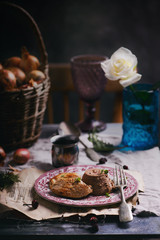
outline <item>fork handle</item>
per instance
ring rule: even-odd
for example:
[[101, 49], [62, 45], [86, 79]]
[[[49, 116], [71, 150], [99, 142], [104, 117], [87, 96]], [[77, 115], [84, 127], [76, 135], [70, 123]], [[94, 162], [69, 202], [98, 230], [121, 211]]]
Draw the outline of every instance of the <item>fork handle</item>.
[[125, 202], [122, 202], [119, 209], [119, 218], [120, 222], [128, 222], [133, 220], [133, 217], [130, 206]]
[[133, 216], [130, 206], [126, 203], [123, 190], [123, 189], [122, 185], [120, 188], [121, 192], [122, 201], [119, 208], [119, 218], [120, 222], [128, 222], [133, 220]]

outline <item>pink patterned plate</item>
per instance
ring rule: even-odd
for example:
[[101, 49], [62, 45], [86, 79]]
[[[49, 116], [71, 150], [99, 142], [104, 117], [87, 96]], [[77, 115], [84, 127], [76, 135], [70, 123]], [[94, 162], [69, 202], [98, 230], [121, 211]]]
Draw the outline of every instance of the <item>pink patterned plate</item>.
[[[111, 193], [109, 197], [103, 196], [97, 196], [89, 195], [89, 196], [82, 199], [70, 199], [62, 197], [59, 197], [53, 194], [49, 187], [49, 180], [56, 175], [66, 172], [75, 172], [81, 175], [82, 176], [84, 172], [88, 169], [93, 168], [98, 168], [107, 169], [109, 172], [109, 176], [112, 180], [113, 178], [113, 168], [105, 166], [93, 165], [74, 165], [70, 166], [64, 167], [54, 169], [43, 174], [35, 181], [35, 183], [34, 187], [39, 196], [40, 196], [45, 199], [54, 203], [60, 204], [77, 207], [85, 207], [100, 206], [109, 205], [117, 203], [121, 201], [119, 194], [119, 192]], [[127, 199], [129, 198], [135, 194], [138, 188], [138, 184], [135, 178], [129, 174], [127, 173], [126, 172], [127, 182], [127, 186], [124, 190], [125, 198]]]

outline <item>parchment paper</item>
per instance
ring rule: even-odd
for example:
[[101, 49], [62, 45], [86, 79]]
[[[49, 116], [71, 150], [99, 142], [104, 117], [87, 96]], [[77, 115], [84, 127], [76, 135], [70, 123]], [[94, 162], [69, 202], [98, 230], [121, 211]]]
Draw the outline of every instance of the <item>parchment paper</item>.
[[[118, 205], [108, 206], [110, 207], [88, 208], [70, 207], [56, 204], [43, 199], [37, 195], [33, 187], [36, 179], [44, 172], [36, 168], [28, 168], [22, 170], [19, 175], [21, 182], [15, 183], [10, 189], [0, 192], [0, 200], [1, 206], [0, 210], [2, 214], [2, 212], [8, 210], [16, 210], [22, 213], [28, 217], [32, 219], [38, 220], [62, 217], [68, 217], [74, 215], [79, 214], [79, 216], [86, 216], [87, 214], [106, 215], [118, 215]], [[136, 172], [130, 172], [129, 170], [129, 174], [133, 174], [139, 183], [139, 189], [143, 192], [143, 181], [140, 174]], [[33, 199], [37, 199], [39, 203], [38, 209], [33, 209], [27, 206], [23, 206], [24, 203], [31, 203]], [[137, 194], [128, 201], [131, 207], [136, 205], [137, 198]]]

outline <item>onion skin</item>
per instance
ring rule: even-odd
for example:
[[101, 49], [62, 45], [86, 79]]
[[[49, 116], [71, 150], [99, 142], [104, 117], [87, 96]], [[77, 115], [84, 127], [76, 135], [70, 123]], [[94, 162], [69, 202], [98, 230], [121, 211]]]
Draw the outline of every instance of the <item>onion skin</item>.
[[25, 73], [19, 68], [17, 67], [11, 67], [7, 68], [7, 69], [13, 72], [16, 78], [17, 86], [21, 86], [24, 82], [25, 84], [26, 77]]
[[4, 161], [6, 157], [6, 154], [3, 148], [0, 146], [0, 163]]
[[18, 149], [14, 152], [13, 157], [13, 159], [15, 163], [21, 165], [26, 163], [30, 158], [30, 153], [28, 149], [24, 148], [19, 148], [21, 149]]
[[15, 87], [16, 89], [16, 78], [14, 74], [9, 70], [5, 69], [1, 69], [3, 70], [0, 70], [0, 91], [6, 91], [10, 90], [9, 91], [14, 89]]
[[28, 83], [30, 87], [36, 87], [37, 86], [37, 82], [32, 79], [30, 79]]
[[27, 77], [28, 80], [32, 79], [38, 83], [42, 82], [45, 78], [45, 76], [43, 72], [39, 70], [34, 70], [30, 72]]
[[15, 57], [11, 57], [6, 60], [4, 64], [4, 67], [19, 67], [21, 60], [21, 58], [16, 56]]
[[33, 70], [37, 70], [40, 65], [40, 63], [37, 57], [34, 56], [29, 54], [29, 53], [25, 47], [23, 47], [22, 50], [22, 59], [19, 66], [20, 66], [20, 67], [23, 71], [27, 73], [32, 71]]

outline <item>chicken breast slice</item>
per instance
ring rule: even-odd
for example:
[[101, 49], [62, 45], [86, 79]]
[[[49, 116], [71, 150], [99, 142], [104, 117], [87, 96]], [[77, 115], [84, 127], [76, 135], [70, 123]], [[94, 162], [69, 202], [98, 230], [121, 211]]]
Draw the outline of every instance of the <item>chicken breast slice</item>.
[[92, 193], [92, 187], [88, 185], [81, 180], [81, 176], [76, 173], [62, 173], [55, 176], [51, 179], [50, 178], [49, 186], [52, 192], [57, 195], [59, 196], [76, 199], [85, 197]]

